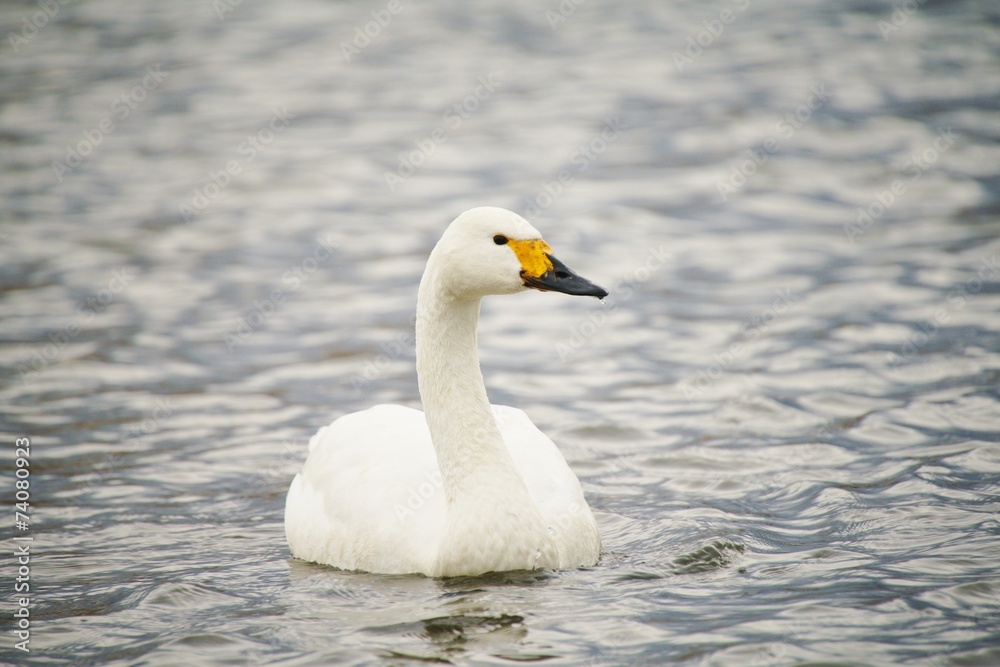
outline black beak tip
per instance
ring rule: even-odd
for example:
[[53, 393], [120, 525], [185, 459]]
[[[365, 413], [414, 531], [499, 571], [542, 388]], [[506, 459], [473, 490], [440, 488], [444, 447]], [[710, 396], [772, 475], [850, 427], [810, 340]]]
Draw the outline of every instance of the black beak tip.
[[610, 294], [607, 290], [577, 274], [560, 261], [551, 255], [547, 255], [554, 268], [537, 278], [525, 277], [523, 282], [526, 286], [545, 291], [555, 291], [571, 295], [586, 296], [592, 296], [602, 300]]

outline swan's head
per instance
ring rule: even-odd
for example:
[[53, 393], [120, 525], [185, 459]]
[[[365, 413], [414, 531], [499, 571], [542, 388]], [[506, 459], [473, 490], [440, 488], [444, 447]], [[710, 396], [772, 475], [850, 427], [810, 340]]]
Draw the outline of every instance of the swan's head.
[[479, 207], [467, 211], [452, 222], [431, 254], [427, 270], [433, 266], [439, 280], [445, 281], [448, 289], [457, 295], [479, 297], [494, 294], [509, 294], [531, 289], [603, 298], [609, 294], [605, 289], [578, 275], [553, 256], [551, 248], [532, 225], [516, 213], [496, 207]]

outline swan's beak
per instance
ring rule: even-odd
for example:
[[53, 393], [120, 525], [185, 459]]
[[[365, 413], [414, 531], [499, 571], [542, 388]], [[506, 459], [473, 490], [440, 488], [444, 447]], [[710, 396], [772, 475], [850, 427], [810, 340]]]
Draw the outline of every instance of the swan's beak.
[[521, 275], [524, 285], [542, 291], [552, 291], [573, 295], [592, 296], [602, 299], [609, 295], [608, 291], [583, 277], [577, 274], [551, 254], [545, 253], [548, 263], [547, 270], [537, 276], [532, 275], [528, 270], [522, 270]]

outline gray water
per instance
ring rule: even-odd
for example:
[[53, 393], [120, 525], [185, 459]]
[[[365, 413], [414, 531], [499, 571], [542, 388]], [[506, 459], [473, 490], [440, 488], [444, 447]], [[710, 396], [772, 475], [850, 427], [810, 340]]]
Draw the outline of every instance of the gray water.
[[[14, 556], [4, 558], [3, 663], [95, 665], [378, 665], [543, 663], [549, 665], [1000, 665], [1000, 266], [1000, 7], [994, 2], [730, 2], [298, 2], [195, 2], [76, 2], [43, 10], [33, 2], [0, 5], [0, 284], [0, 426], [11, 463], [15, 437], [31, 438], [30, 529], [8, 533], [31, 537], [30, 654], [13, 648]], [[521, 211], [541, 229], [561, 260], [613, 292], [606, 303], [538, 292], [486, 301], [481, 324], [481, 359], [493, 402], [520, 406], [560, 445], [598, 517], [605, 549], [596, 567], [447, 580], [343, 572], [291, 559], [282, 535], [283, 498], [313, 431], [340, 415], [384, 401], [419, 407], [413, 364], [412, 321], [417, 283], [427, 254], [448, 222], [468, 207], [490, 204]]]

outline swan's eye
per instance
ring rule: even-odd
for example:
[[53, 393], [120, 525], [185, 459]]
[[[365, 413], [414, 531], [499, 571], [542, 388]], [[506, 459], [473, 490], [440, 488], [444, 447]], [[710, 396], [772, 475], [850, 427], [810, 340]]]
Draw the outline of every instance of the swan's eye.
[[494, 243], [498, 245], [503, 245], [507, 244], [509, 240], [506, 236], [502, 235], [497, 235], [493, 237]]

